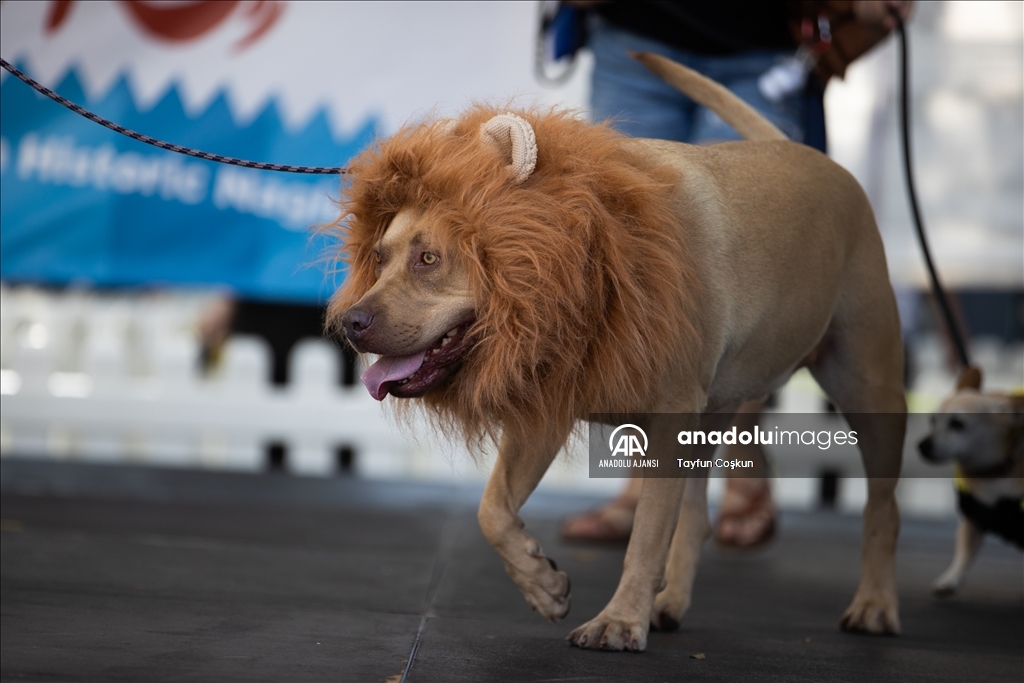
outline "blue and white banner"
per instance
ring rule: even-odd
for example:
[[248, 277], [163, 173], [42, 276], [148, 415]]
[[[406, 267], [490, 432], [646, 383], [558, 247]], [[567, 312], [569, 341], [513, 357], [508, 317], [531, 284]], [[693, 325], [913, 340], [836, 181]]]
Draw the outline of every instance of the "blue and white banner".
[[[578, 83], [558, 92], [541, 93], [531, 74], [537, 7], [532, 3], [290, 3], [262, 2], [4, 2], [0, 9], [3, 57], [60, 94], [111, 120], [157, 138], [219, 154], [283, 164], [341, 166], [378, 136], [425, 115], [453, 113], [476, 99], [579, 106], [584, 96]], [[310, 229], [335, 217], [341, 179], [329, 176], [302, 176], [224, 166], [159, 150], [111, 132], [51, 102], [5, 73], [0, 88], [0, 277], [7, 281], [133, 286], [186, 285], [221, 286], [247, 297], [313, 302], [325, 300], [339, 283], [330, 239]]]

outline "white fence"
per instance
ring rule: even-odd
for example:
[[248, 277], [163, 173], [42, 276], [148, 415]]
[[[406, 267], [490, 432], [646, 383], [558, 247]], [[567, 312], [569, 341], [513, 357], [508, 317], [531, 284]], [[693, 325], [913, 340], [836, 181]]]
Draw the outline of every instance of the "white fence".
[[199, 348], [192, 328], [205, 301], [202, 297], [141, 296], [136, 298], [91, 296], [74, 292], [58, 296], [31, 290], [3, 290], [3, 300], [2, 436], [2, 453], [102, 461], [125, 461], [177, 466], [199, 466], [255, 471], [266, 468], [266, 443], [287, 443], [289, 471], [323, 476], [335, 472], [338, 448], [347, 447], [362, 453], [405, 451], [405, 442], [385, 420], [379, 406], [362, 392], [338, 386], [340, 354], [329, 342], [308, 339], [297, 344], [290, 359], [291, 384], [283, 389], [270, 386], [270, 352], [264, 340], [252, 336], [229, 339], [222, 363], [213, 377], [203, 378], [198, 367]]

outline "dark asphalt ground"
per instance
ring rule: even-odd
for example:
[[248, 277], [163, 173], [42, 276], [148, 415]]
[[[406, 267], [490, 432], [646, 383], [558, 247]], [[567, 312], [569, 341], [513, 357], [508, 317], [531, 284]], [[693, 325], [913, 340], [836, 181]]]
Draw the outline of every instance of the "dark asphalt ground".
[[563, 545], [555, 536], [559, 517], [597, 502], [580, 496], [537, 495], [524, 511], [527, 527], [573, 579], [573, 607], [567, 621], [551, 626], [530, 611], [477, 528], [474, 509], [480, 490], [443, 486], [184, 471], [4, 459], [0, 465], [3, 527], [0, 543], [0, 679], [15, 681], [399, 681], [599, 681], [959, 681], [1024, 681], [1024, 558], [1015, 550], [990, 538], [961, 595], [941, 602], [928, 595], [927, 584], [949, 563], [954, 523], [904, 521], [898, 559], [904, 635], [878, 638], [843, 634], [836, 625], [855, 588], [859, 569], [860, 519], [826, 512], [783, 514], [778, 538], [768, 549], [741, 555], [708, 548], [697, 579], [694, 603], [679, 633], [652, 633], [646, 654], [598, 653], [570, 648], [563, 639], [570, 629], [596, 614], [614, 592], [624, 549]]

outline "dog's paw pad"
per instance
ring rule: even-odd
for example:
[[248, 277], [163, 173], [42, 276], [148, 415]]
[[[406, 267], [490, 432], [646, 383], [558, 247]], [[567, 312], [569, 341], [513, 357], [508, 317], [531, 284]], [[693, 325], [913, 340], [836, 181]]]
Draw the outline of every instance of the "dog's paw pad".
[[565, 572], [556, 572], [552, 570], [549, 575], [544, 577], [542, 581], [530, 581], [521, 586], [521, 590], [530, 606], [550, 622], [555, 622], [563, 618], [569, 613], [571, 605], [571, 583], [568, 576]]
[[555, 623], [568, 615], [571, 607], [571, 601], [568, 597], [557, 599], [550, 598], [550, 596], [546, 596], [539, 598], [532, 596], [527, 596], [527, 601], [533, 610], [538, 612], [543, 618], [552, 623]]

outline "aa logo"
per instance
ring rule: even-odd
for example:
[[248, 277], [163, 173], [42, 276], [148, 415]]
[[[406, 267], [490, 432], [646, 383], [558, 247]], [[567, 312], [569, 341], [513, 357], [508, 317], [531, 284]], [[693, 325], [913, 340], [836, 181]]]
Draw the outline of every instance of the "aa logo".
[[[645, 457], [648, 446], [648, 439], [646, 433], [638, 426], [631, 424], [624, 424], [617, 427], [612, 433], [609, 439], [609, 446], [612, 456], [621, 456], [630, 457], [634, 456]], [[642, 436], [642, 445], [640, 440]]]

